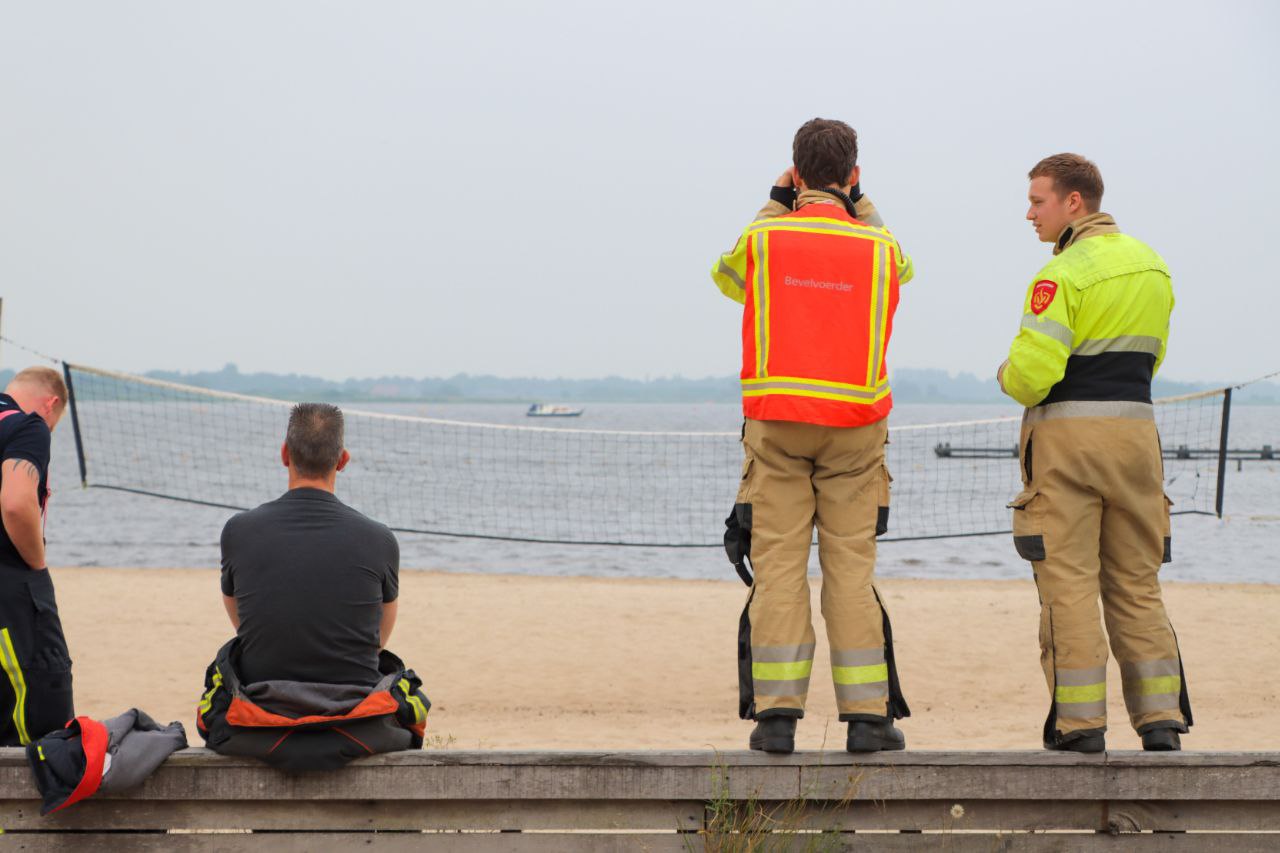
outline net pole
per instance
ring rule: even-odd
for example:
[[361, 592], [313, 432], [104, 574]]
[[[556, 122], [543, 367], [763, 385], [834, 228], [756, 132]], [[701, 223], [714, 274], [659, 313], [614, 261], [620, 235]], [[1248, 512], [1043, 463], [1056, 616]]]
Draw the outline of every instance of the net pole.
[[1220, 520], [1223, 515], [1225, 478], [1227, 463], [1229, 424], [1232, 390], [1229, 386], [1224, 392], [1218, 460], [1217, 485], [1215, 504], [1216, 514]]
[[70, 411], [82, 488], [88, 488], [86, 463], [78, 414], [70, 366], [67, 362], [62, 362], [63, 371], [68, 393], [68, 399], [67, 404]]

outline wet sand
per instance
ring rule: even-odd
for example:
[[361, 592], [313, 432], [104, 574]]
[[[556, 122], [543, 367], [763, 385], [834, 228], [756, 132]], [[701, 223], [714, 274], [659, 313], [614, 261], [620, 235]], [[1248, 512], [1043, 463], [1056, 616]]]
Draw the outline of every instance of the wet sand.
[[[422, 676], [434, 705], [427, 730], [437, 745], [461, 749], [743, 749], [750, 725], [737, 719], [735, 633], [746, 590], [739, 582], [453, 574], [402, 570], [399, 621], [389, 646]], [[886, 580], [879, 585], [892, 615], [903, 690], [914, 714], [900, 723], [912, 749], [1037, 749], [1048, 700], [1036, 648], [1038, 604], [1031, 581]], [[216, 570], [54, 568], [54, 578], [74, 667], [77, 713], [104, 718], [136, 705], [161, 721], [182, 720], [195, 746], [194, 712], [207, 663], [232, 632], [222, 606]], [[1280, 586], [1167, 583], [1164, 597], [1180, 639], [1197, 724], [1183, 742], [1191, 750], [1280, 750], [1280, 688], [1270, 674], [1280, 669]], [[821, 620], [808, 712], [798, 732], [798, 747], [843, 749], [844, 725], [837, 722]], [[1133, 749], [1139, 744], [1125, 717], [1114, 661], [1109, 674], [1110, 748]]]

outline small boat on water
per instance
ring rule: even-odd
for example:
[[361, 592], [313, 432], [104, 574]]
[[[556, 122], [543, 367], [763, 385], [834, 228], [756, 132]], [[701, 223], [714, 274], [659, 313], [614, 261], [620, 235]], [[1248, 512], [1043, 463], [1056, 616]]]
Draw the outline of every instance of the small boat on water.
[[584, 408], [574, 408], [564, 405], [537, 403], [531, 405], [525, 414], [529, 417], [577, 417], [583, 415]]

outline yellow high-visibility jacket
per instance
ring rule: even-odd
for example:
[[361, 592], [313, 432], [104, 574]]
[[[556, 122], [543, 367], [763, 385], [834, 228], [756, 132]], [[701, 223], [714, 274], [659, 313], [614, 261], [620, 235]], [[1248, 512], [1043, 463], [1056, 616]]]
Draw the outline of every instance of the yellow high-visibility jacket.
[[1036, 276], [1027, 291], [1020, 330], [1011, 347], [1009, 357], [999, 374], [1002, 390], [1027, 408], [1072, 400], [1151, 402], [1150, 383], [1164, 358], [1174, 300], [1169, 270], [1162, 258], [1146, 244], [1120, 232], [1111, 216], [1097, 212], [1072, 223], [1058, 240], [1054, 257]]

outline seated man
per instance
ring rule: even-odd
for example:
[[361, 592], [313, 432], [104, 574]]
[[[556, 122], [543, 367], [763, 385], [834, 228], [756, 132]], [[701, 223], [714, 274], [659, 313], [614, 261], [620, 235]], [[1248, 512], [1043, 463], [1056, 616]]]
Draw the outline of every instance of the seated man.
[[225, 607], [238, 635], [220, 651], [206, 675], [206, 692], [199, 709], [198, 725], [210, 748], [229, 754], [250, 755], [293, 769], [319, 769], [338, 766], [362, 755], [421, 746], [428, 704], [417, 676], [385, 649], [397, 614], [399, 548], [392, 531], [342, 503], [334, 494], [337, 474], [348, 464], [342, 412], [333, 405], [308, 403], [293, 407], [281, 458], [289, 473], [289, 489], [282, 497], [230, 518], [222, 533], [222, 589]]

